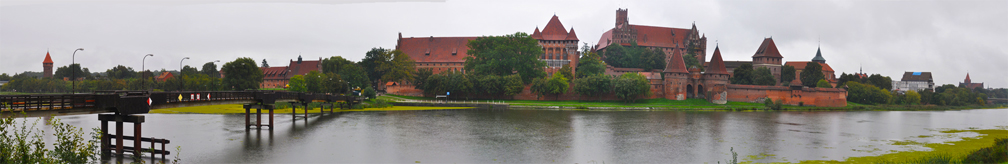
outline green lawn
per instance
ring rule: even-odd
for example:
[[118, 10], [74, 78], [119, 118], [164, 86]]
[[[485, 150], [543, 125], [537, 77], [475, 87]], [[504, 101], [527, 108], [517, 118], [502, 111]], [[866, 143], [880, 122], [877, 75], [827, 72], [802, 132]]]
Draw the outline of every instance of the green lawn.
[[[464, 101], [485, 102], [489, 101], [493, 102], [506, 103], [513, 106], [537, 106], [550, 107], [554, 106], [568, 108], [608, 107], [643, 107], [666, 108], [687, 108], [691, 109], [696, 108], [744, 108], [748, 109], [755, 108], [761, 108], [765, 106], [760, 103], [736, 102], [729, 102], [726, 104], [714, 104], [702, 99], [671, 100], [658, 98], [659, 99], [643, 99], [630, 103], [625, 103], [621, 101], [614, 101], [610, 100], [596, 101], [567, 100], [565, 101], [543, 100], [450, 100], [453, 101]], [[378, 98], [379, 99], [394, 101], [398, 99], [421, 100], [435, 100], [432, 98], [386, 94]]]

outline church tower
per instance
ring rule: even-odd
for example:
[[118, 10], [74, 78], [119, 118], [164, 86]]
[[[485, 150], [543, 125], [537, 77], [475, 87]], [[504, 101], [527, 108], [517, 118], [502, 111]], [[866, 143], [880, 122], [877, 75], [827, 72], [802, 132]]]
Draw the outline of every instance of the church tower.
[[53, 68], [53, 62], [49, 53], [48, 51], [43, 62], [44, 71], [43, 72], [43, 77], [52, 77], [53, 75], [53, 71], [52, 66]]

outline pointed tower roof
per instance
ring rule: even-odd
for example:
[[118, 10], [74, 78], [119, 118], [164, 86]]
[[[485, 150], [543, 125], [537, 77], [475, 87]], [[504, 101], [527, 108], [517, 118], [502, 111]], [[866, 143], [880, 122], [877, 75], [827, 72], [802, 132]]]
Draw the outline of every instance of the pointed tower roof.
[[816, 54], [816, 55], [812, 60], [812, 61], [820, 63], [825, 63], [825, 59], [822, 57], [821, 52], [821, 48], [818, 48]]
[[568, 35], [567, 31], [560, 21], [556, 15], [554, 15], [543, 29], [541, 33], [542, 39], [547, 40], [564, 40], [566, 39]]
[[968, 72], [967, 75], [964, 81], [964, 83], [971, 83], [971, 80]]
[[782, 58], [782, 57], [774, 42], [771, 38], [764, 38], [766, 39], [762, 42], [757, 51], [752, 57], [754, 58], [759, 57], [767, 57]]
[[673, 54], [671, 58], [667, 64], [664, 71], [662, 72], [675, 73], [688, 73], [688, 72], [684, 63], [684, 61], [680, 51], [677, 47], [676, 49], [673, 50], [672, 54]]
[[538, 27], [536, 27], [532, 35], [531, 36], [532, 38], [537, 39], [542, 39], [542, 36], [540, 31]]
[[48, 51], [47, 52], [46, 56], [43, 62], [43, 64], [52, 64], [53, 62], [50, 55]]
[[713, 56], [710, 63], [709, 64], [706, 73], [721, 74], [728, 74], [725, 67], [724, 62], [721, 55], [718, 47], [716, 47], [714, 51]]
[[580, 40], [577, 37], [575, 32], [573, 28], [571, 28], [571, 29], [567, 36], [565, 40]]

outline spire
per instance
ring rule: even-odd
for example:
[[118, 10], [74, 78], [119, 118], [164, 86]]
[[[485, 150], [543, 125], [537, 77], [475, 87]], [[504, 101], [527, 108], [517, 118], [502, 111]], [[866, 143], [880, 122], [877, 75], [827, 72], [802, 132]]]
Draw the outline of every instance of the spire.
[[716, 46], [711, 61], [708, 66], [706, 73], [719, 74], [728, 74], [725, 67], [722, 57], [719, 50], [719, 47]]
[[964, 83], [970, 84], [971, 82], [971, 80], [968, 72], [967, 75], [964, 81]]
[[53, 64], [53, 62], [50, 55], [48, 51], [47, 51], [45, 59], [44, 58], [43, 64]]
[[667, 64], [664, 71], [662, 72], [675, 73], [688, 73], [680, 50], [678, 48], [673, 50], [672, 54], [673, 54], [671, 58]]
[[824, 58], [822, 57], [821, 52], [821, 48], [819, 48], [818, 50], [817, 48], [816, 56], [811, 60], [814, 62], [820, 63], [824, 63], [826, 62]]
[[532, 38], [537, 39], [542, 39], [541, 33], [538, 27], [539, 26], [537, 26], [534, 31], [532, 35], [531, 36]]
[[573, 28], [571, 28], [570, 31], [567, 36], [565, 40], [580, 40], [577, 37]]

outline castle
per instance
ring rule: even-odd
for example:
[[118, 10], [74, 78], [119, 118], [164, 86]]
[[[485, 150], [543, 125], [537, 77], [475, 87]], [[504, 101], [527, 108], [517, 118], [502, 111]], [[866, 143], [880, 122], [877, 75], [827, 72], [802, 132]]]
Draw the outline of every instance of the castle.
[[[720, 48], [716, 46], [709, 62], [706, 62], [706, 34], [700, 34], [695, 24], [689, 29], [651, 26], [630, 24], [626, 9], [617, 9], [616, 14], [616, 23], [614, 27], [603, 34], [596, 45], [591, 49], [598, 52], [606, 50], [607, 46], [612, 44], [629, 45], [635, 43], [642, 47], [661, 50], [666, 54], [664, 69], [645, 70], [638, 68], [620, 68], [607, 65], [605, 75], [615, 76], [625, 73], [638, 73], [643, 75], [650, 81], [651, 94], [647, 98], [663, 98], [673, 100], [684, 100], [688, 98], [700, 98], [718, 104], [724, 104], [728, 101], [759, 102], [770, 99], [792, 105], [835, 106], [846, 106], [846, 90], [841, 88], [808, 88], [801, 86], [799, 80], [794, 80], [785, 85], [780, 81], [782, 67], [787, 65], [796, 67], [796, 79], [808, 63], [815, 63], [823, 66], [824, 79], [836, 86], [836, 79], [831, 68], [818, 50], [815, 58], [810, 61], [789, 61], [785, 63], [772, 38], [765, 38], [750, 61], [735, 61], [730, 63], [723, 61]], [[468, 49], [466, 43], [478, 37], [412, 37], [404, 38], [400, 32], [397, 42], [396, 49], [403, 51], [415, 61], [416, 69], [431, 69], [433, 73], [450, 72], [464, 72], [464, 64]], [[577, 49], [578, 39], [573, 29], [566, 30], [555, 14], [543, 29], [535, 28], [530, 37], [536, 39], [544, 51], [539, 60], [546, 63], [545, 72], [552, 74], [563, 66], [570, 66], [574, 72], [580, 55]], [[772, 86], [738, 85], [729, 83], [733, 69], [742, 64], [750, 64], [755, 68], [769, 68], [777, 82]], [[387, 89], [389, 93], [417, 96], [422, 96], [422, 91], [415, 89], [407, 81], [400, 85]], [[704, 68], [687, 68], [682, 57], [688, 54], [693, 55], [702, 63]], [[512, 98], [526, 100], [534, 100], [540, 98], [526, 86], [524, 90]], [[573, 93], [572, 88], [568, 92], [555, 97], [564, 100], [582, 100], [581, 95]], [[616, 100], [615, 96], [602, 96], [601, 99]]]

